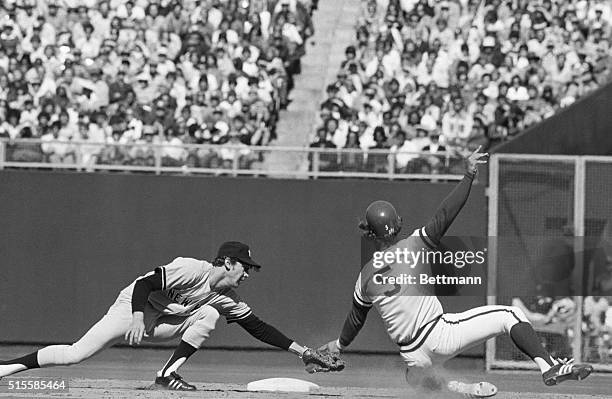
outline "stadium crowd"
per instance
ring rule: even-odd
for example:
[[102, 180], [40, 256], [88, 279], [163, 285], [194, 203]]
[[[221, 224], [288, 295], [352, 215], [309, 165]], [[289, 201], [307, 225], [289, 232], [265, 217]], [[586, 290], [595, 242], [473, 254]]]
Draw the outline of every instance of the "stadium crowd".
[[[336, 80], [327, 85], [327, 97], [321, 105], [320, 121], [311, 147], [334, 148], [389, 149], [397, 155], [393, 161], [397, 172], [443, 172], [453, 169], [453, 162], [433, 155], [441, 152], [494, 146], [563, 109], [609, 80], [610, 71], [610, 42], [612, 15], [611, 1], [602, 0], [362, 0], [362, 13], [357, 25], [354, 44], [348, 46]], [[390, 166], [386, 157], [376, 156], [359, 160], [359, 165], [326, 154], [322, 165], [329, 170], [359, 168], [382, 173]], [[428, 152], [427, 157], [410, 154], [419, 151]]]
[[[163, 166], [229, 167], [239, 157], [242, 168], [257, 160], [248, 145], [265, 145], [275, 138], [275, 127], [279, 111], [288, 104], [294, 75], [300, 72], [300, 57], [305, 54], [305, 40], [314, 33], [310, 15], [317, 5], [314, 0], [7, 0], [0, 2], [0, 139], [41, 138], [44, 144], [8, 142], [9, 159], [16, 161], [44, 161], [70, 163], [78, 156], [84, 164], [154, 165], [156, 155], [149, 143], [160, 144]], [[204, 143], [219, 144], [211, 150], [186, 150], [176, 145]], [[116, 143], [122, 146], [99, 146], [100, 143]], [[77, 151], [73, 141], [85, 142]]]

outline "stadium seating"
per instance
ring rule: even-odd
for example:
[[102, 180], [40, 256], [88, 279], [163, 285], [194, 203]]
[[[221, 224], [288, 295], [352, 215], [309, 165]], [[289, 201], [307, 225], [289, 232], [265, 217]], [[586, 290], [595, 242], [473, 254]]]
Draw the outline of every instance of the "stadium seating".
[[[611, 59], [609, 52], [612, 10], [608, 1], [556, 0], [527, 1], [523, 0], [362, 0], [362, 15], [357, 23], [354, 43], [347, 47], [337, 78], [328, 84], [326, 100], [321, 104], [321, 116], [312, 147], [349, 148], [358, 146], [365, 150], [372, 148], [389, 148], [398, 153], [425, 151], [432, 153], [494, 146], [563, 109], [609, 80]], [[431, 157], [408, 156], [407, 160], [395, 163], [396, 172], [439, 172], [453, 166], [427, 162]], [[362, 167], [374, 172], [379, 166], [375, 162]], [[336, 168], [345, 169], [340, 161]]]
[[[163, 166], [187, 165], [201, 167], [224, 167], [235, 150], [223, 149], [205, 152], [175, 147], [188, 144], [240, 145], [240, 163], [247, 166], [257, 158], [248, 149], [248, 145], [265, 145], [275, 138], [279, 111], [288, 104], [288, 92], [292, 89], [294, 75], [300, 72], [300, 59], [305, 53], [305, 40], [314, 33], [310, 16], [317, 3], [310, 0], [99, 0], [40, 1], [30, 0], [9, 0], [0, 2], [0, 139], [42, 138], [43, 145], [28, 143], [9, 144], [8, 153], [10, 160], [40, 162], [73, 163], [77, 154], [83, 164], [148, 165], [154, 162], [150, 143], [162, 144]], [[72, 141], [86, 142], [77, 152]], [[123, 144], [103, 148], [100, 143]]]

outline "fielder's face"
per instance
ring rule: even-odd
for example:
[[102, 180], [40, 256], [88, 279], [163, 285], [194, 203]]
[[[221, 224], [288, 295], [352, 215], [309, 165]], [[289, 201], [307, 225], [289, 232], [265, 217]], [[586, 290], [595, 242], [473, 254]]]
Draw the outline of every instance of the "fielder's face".
[[251, 266], [242, 263], [236, 260], [236, 263], [229, 266], [229, 269], [227, 269], [227, 276], [229, 283], [231, 287], [236, 288], [245, 280], [249, 277], [249, 273], [251, 268]]

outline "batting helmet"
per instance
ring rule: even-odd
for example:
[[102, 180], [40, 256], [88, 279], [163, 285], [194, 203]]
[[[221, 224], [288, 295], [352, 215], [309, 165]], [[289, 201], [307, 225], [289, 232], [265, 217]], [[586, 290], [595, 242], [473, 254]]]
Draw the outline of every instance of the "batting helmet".
[[361, 221], [359, 225], [361, 229], [365, 230], [367, 235], [373, 238], [382, 238], [386, 239], [394, 237], [400, 232], [402, 225], [402, 220], [401, 218], [392, 204], [386, 201], [379, 200], [371, 203], [366, 209], [365, 220]]

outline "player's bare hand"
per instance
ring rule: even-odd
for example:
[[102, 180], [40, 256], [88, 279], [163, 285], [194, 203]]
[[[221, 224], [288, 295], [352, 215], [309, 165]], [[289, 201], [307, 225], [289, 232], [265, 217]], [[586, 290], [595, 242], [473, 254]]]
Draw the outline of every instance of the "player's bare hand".
[[338, 344], [337, 340], [333, 340], [325, 344], [318, 348], [318, 352], [319, 351], [324, 353], [339, 354], [341, 349], [338, 345]]
[[145, 327], [142, 312], [134, 312], [130, 326], [128, 330], [125, 335], [125, 339], [129, 345], [139, 345], [141, 342], [145, 332]]
[[470, 173], [475, 173], [478, 169], [478, 164], [483, 164], [487, 163], [489, 154], [480, 152], [482, 146], [479, 146], [467, 159], [467, 168]]

